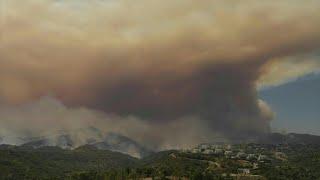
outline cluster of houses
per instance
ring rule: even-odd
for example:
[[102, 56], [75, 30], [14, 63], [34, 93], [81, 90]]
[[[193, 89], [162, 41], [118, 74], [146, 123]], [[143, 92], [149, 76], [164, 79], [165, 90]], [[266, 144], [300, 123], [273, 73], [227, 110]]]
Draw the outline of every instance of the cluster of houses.
[[239, 146], [241, 145], [237, 145], [225, 144], [221, 143], [219, 144], [201, 144], [196, 147], [191, 149], [183, 150], [185, 152], [190, 153], [210, 155], [213, 155], [226, 158], [229, 159], [233, 159], [238, 161], [244, 163], [250, 164], [250, 168], [239, 168], [238, 171], [239, 174], [250, 174], [250, 170], [254, 169], [258, 169], [260, 163], [270, 163], [273, 159], [284, 160], [286, 159], [286, 155], [284, 153], [275, 151], [273, 154], [267, 153], [262, 153], [265, 152], [271, 152], [269, 151], [264, 151], [270, 147], [264, 147], [260, 145], [255, 145], [243, 147]]
[[233, 159], [241, 159], [243, 160], [263, 162], [270, 160], [270, 158], [266, 155], [265, 155], [258, 153], [246, 153], [245, 150], [233, 147], [231, 144], [200, 144], [200, 145], [192, 149], [184, 150], [184, 152], [194, 153], [209, 154], [207, 155], [211, 154], [221, 156], [225, 156], [226, 158]]

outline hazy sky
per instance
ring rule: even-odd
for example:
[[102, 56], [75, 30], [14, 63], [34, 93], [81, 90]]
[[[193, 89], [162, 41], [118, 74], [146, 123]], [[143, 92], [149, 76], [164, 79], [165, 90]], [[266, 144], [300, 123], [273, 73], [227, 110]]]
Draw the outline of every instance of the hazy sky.
[[320, 73], [303, 76], [295, 81], [275, 87], [260, 91], [261, 98], [265, 100], [271, 107], [276, 114], [274, 119], [272, 122], [273, 131], [282, 132], [311, 133], [312, 134], [320, 135], [319, 126], [320, 128], [320, 123], [319, 119], [320, 115]]
[[[310, 73], [320, 70], [319, 48], [320, 42], [320, 1], [316, 0], [303, 1], [299, 0], [271, 0], [263, 2], [256, 0], [201, 0], [178, 0], [174, 1], [152, 0], [24, 0], [0, 0], [0, 37], [0, 121], [3, 133], [19, 133], [27, 131], [35, 134], [55, 128], [69, 129], [76, 124], [99, 124], [100, 120], [108, 131], [116, 131], [135, 138], [144, 143], [158, 142], [161, 147], [185, 145], [208, 140], [217, 136], [229, 139], [250, 136], [270, 132], [270, 122], [276, 119], [277, 111], [271, 108], [283, 108], [275, 105], [269, 107], [268, 101], [260, 99], [258, 90], [276, 87]], [[134, 127], [129, 132], [125, 126], [131, 118], [135, 119]], [[190, 133], [188, 137], [184, 136], [187, 129]], [[43, 107], [47, 107], [42, 111], [36, 110]], [[285, 121], [290, 127], [290, 120]], [[79, 111], [85, 115], [79, 116]]]

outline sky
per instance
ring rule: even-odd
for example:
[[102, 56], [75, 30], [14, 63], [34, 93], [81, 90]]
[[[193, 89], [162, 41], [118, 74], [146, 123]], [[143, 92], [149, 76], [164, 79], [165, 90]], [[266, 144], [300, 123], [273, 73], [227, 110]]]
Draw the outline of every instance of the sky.
[[316, 0], [303, 1], [299, 0], [272, 0], [264, 2], [253, 0], [201, 0], [179, 0], [175, 1], [149, 0], [132, 1], [128, 0], [0, 0], [0, 120], [2, 136], [38, 136], [58, 130], [71, 131], [75, 129], [90, 126], [98, 127], [107, 132], [119, 133], [155, 149], [185, 147], [219, 138], [229, 140], [257, 136], [281, 129], [300, 132], [319, 134], [319, 130], [312, 128], [320, 124], [318, 110], [312, 102], [302, 107], [303, 99], [318, 99], [318, 93], [307, 93], [317, 87], [318, 80], [306, 81], [302, 80], [306, 75], [318, 72], [320, 68], [319, 50], [320, 40], [320, 2]]
[[315, 73], [317, 74], [312, 73], [299, 78], [300, 79], [271, 88], [263, 90], [259, 92], [261, 98], [267, 102], [271, 107], [276, 114], [274, 119], [271, 124], [273, 131], [277, 132], [294, 133], [305, 133], [309, 134], [320, 135], [319, 126], [320, 128], [319, 116], [320, 118], [320, 73]]

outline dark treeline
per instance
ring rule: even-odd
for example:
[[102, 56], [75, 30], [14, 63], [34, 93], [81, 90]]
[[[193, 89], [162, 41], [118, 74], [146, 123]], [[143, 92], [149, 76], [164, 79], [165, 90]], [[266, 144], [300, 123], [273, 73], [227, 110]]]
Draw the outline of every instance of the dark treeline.
[[[45, 147], [36, 149], [25, 147], [10, 146], [2, 145], [0, 148], [0, 179], [16, 180], [27, 179], [53, 179], [86, 180], [108, 180], [141, 179], [145, 178], [158, 179], [189, 179], [194, 180], [229, 179], [242, 178], [237, 173], [237, 169], [244, 166], [239, 161], [213, 155], [198, 154], [175, 151], [166, 151], [153, 154], [140, 160], [123, 154], [104, 150], [98, 150], [89, 146], [85, 146], [74, 150], [65, 150], [54, 147]], [[320, 176], [320, 147], [316, 146], [306, 146], [299, 145], [291, 146], [286, 152], [288, 159], [285, 161], [275, 161], [271, 163], [264, 163], [257, 169], [251, 172], [251, 176], [244, 176], [245, 179], [275, 179], [283, 180], [288, 179], [317, 180]], [[219, 164], [219, 168], [214, 164]]]

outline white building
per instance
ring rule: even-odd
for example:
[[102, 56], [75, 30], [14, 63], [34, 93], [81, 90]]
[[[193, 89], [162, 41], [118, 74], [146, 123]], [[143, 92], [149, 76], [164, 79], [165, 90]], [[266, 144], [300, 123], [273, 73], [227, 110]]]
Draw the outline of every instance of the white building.
[[250, 169], [240, 168], [238, 170], [239, 175], [240, 174], [250, 174]]
[[190, 151], [193, 153], [200, 153], [202, 151], [200, 150], [201, 149], [195, 148]]
[[224, 153], [223, 149], [215, 149], [214, 154], [220, 155], [224, 154]]
[[252, 160], [256, 159], [256, 155], [254, 154], [248, 154], [246, 158], [248, 160]]
[[231, 151], [225, 151], [224, 155], [225, 153], [225, 156], [230, 156], [234, 153]]
[[207, 149], [202, 152], [205, 154], [213, 154], [213, 150], [211, 149]]
[[258, 158], [258, 161], [264, 161], [268, 159], [269, 158], [265, 155], [261, 155], [261, 153]]
[[247, 157], [247, 154], [243, 152], [238, 152], [236, 157], [242, 159], [243, 159]]

